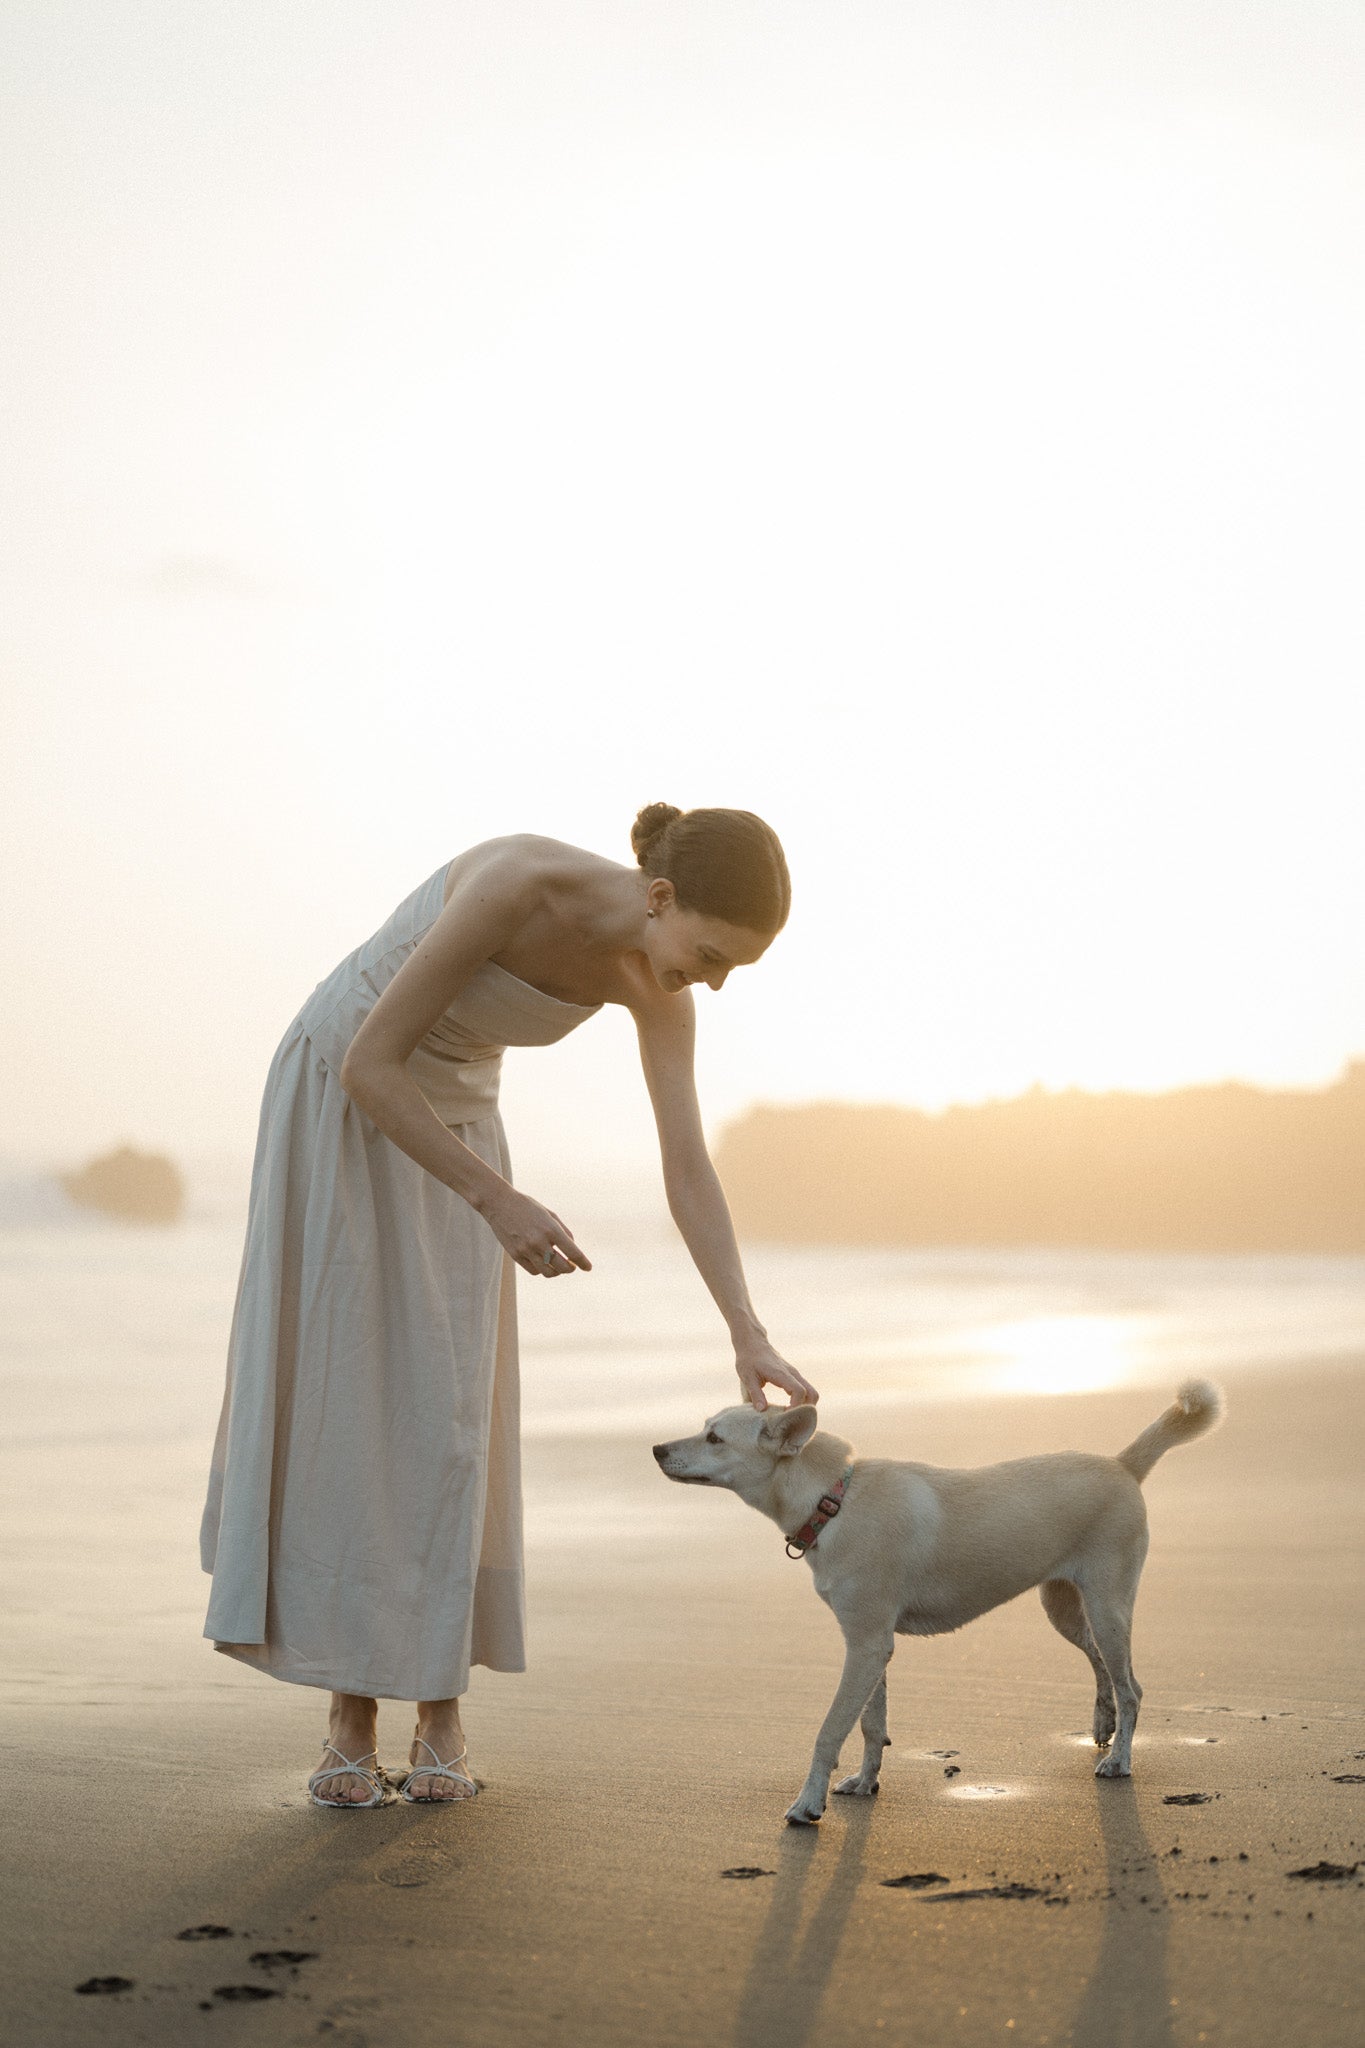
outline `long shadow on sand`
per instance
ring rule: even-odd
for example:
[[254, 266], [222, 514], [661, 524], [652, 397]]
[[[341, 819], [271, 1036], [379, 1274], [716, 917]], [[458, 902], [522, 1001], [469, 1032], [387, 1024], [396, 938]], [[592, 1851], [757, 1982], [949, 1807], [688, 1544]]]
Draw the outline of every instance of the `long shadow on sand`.
[[1074, 2048], [1167, 2048], [1174, 2040], [1167, 1974], [1167, 1910], [1160, 1867], [1143, 1827], [1132, 1779], [1096, 1781], [1095, 1792], [1107, 1863], [1109, 1891], [1099, 1951], [1076, 2016], [1072, 2037]]
[[816, 2026], [824, 1991], [838, 1955], [846, 1923], [862, 1878], [869, 1826], [875, 1805], [873, 1801], [851, 1801], [842, 1817], [843, 1839], [837, 1861], [806, 1927], [801, 1928], [804, 1887], [822, 1845], [828, 1854], [828, 1835], [816, 1828], [787, 1829], [778, 1850], [779, 1864], [772, 1897], [742, 1992], [733, 2035], [734, 2048], [802, 2048]]

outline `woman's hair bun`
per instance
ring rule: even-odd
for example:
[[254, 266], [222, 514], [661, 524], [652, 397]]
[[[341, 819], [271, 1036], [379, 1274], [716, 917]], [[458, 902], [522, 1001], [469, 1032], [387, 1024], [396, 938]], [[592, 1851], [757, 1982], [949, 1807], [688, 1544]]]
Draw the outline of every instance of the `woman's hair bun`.
[[791, 887], [785, 856], [776, 833], [761, 818], [744, 810], [700, 807], [682, 811], [671, 805], [656, 802], [639, 811], [631, 836], [638, 864], [650, 880], [663, 879], [672, 884], [677, 906], [770, 937], [782, 928], [790, 909]]
[[638, 813], [631, 832], [631, 844], [638, 863], [643, 867], [650, 850], [661, 836], [683, 813], [677, 806], [656, 802], [646, 806]]

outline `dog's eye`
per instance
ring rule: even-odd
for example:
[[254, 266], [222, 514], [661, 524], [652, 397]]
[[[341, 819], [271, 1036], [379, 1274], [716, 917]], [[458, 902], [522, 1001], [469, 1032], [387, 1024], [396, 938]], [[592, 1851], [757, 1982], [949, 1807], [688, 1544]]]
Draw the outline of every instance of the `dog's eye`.
[[708, 1432], [705, 1440], [709, 1444], [718, 1444], [723, 1441], [715, 1431]]

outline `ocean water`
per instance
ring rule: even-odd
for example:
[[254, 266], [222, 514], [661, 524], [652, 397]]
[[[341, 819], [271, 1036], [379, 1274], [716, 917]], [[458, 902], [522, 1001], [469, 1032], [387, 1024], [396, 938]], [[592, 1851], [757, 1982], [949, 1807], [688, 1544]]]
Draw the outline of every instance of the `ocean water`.
[[[1168, 1388], [1195, 1372], [1230, 1381], [1242, 1374], [1365, 1358], [1365, 1258], [1030, 1251], [817, 1249], [753, 1245], [744, 1254], [753, 1297], [777, 1347], [818, 1385], [831, 1428], [862, 1406], [1008, 1394], [1052, 1395], [1131, 1385]], [[30, 1173], [0, 1174], [0, 1437], [13, 1444], [208, 1444], [216, 1419], [246, 1211], [241, 1169], [197, 1174], [186, 1221], [169, 1230], [118, 1224], [75, 1209], [52, 1183]], [[647, 1441], [688, 1431], [737, 1395], [725, 1329], [670, 1224], [655, 1179], [583, 1186], [571, 1220], [595, 1267], [591, 1275], [520, 1284], [524, 1425], [529, 1436], [629, 1433]]]

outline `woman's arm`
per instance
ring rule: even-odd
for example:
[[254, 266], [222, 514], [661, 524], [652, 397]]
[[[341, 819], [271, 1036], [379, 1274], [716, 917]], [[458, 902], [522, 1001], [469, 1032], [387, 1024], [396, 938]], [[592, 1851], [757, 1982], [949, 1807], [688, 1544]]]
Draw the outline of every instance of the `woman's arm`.
[[765, 1381], [782, 1389], [795, 1401], [817, 1401], [815, 1388], [775, 1352], [750, 1300], [726, 1198], [706, 1147], [694, 1081], [695, 1008], [689, 991], [645, 1002], [634, 1009], [642, 1062], [658, 1129], [665, 1188], [670, 1211], [697, 1269], [729, 1326], [743, 1397], [759, 1410], [766, 1408]]
[[407, 1059], [476, 970], [520, 929], [538, 897], [538, 878], [532, 863], [504, 842], [494, 842], [470, 856], [441, 915], [386, 987], [356, 1033], [343, 1062], [340, 1077], [343, 1088], [385, 1136], [482, 1214], [504, 1247], [527, 1271], [551, 1277], [591, 1265], [560, 1220], [510, 1184], [440, 1121], [407, 1069]]

